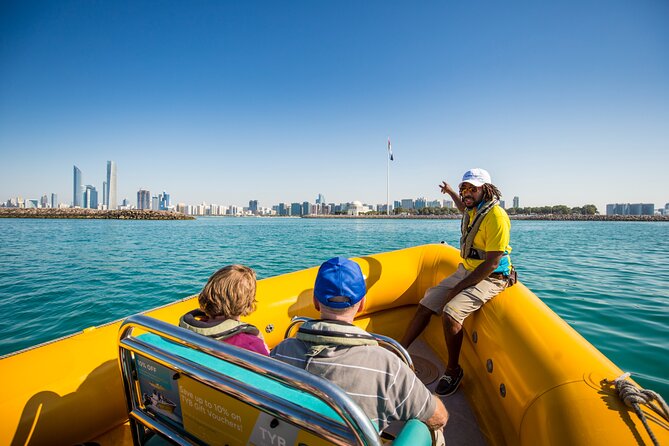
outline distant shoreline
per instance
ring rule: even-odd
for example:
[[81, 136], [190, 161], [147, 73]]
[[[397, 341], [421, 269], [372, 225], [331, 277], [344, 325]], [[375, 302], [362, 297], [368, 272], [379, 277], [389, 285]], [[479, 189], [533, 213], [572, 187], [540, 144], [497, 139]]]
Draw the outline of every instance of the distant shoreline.
[[[547, 215], [508, 215], [511, 220], [562, 221], [628, 221], [651, 222], [658, 221], [669, 222], [669, 216], [662, 216], [658, 215], [650, 216], [629, 216], [615, 215], [611, 216], [603, 215], [555, 215], [549, 214]], [[406, 219], [429, 220], [461, 220], [460, 214], [452, 214], [450, 215], [362, 215], [357, 216], [345, 215], [310, 215], [304, 216], [301, 218], [330, 219], [397, 219], [401, 220]]]
[[[144, 210], [101, 210], [77, 208], [61, 208], [57, 209], [47, 208], [0, 208], [0, 218], [66, 219], [107, 219], [130, 220], [195, 220], [197, 216], [186, 215], [176, 212]], [[656, 215], [652, 216], [590, 215], [546, 215], [535, 214], [531, 215], [509, 215], [510, 220], [561, 221], [620, 221], [643, 222], [669, 222], [669, 216]], [[366, 219], [379, 220], [383, 219], [396, 220], [460, 220], [462, 215], [456, 214], [446, 215], [344, 215], [306, 215], [301, 218], [314, 219]], [[249, 217], [260, 218], [300, 218], [299, 216], [257, 216], [212, 216], [216, 217], [241, 218]]]
[[28, 209], [18, 208], [0, 208], [0, 218], [22, 218], [45, 219], [108, 219], [131, 220], [194, 220], [194, 217], [184, 215], [180, 213], [164, 211], [140, 210], [104, 210], [73, 208], [54, 209], [52, 208], [32, 208]]

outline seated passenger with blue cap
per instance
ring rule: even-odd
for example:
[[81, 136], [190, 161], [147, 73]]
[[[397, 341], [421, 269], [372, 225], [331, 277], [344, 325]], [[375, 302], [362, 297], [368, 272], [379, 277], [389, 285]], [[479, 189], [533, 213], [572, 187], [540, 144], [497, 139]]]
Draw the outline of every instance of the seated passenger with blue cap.
[[381, 432], [392, 422], [417, 419], [428, 425], [442, 440], [441, 431], [448, 419], [448, 413], [441, 401], [429, 391], [410, 368], [394, 354], [380, 346], [374, 338], [364, 330], [352, 324], [357, 313], [364, 308], [366, 286], [363, 274], [357, 263], [342, 257], [337, 257], [327, 261], [320, 266], [314, 286], [314, 303], [316, 310], [320, 311], [321, 319], [305, 322], [297, 332], [296, 337], [286, 339], [277, 345], [270, 353], [272, 357], [301, 368], [337, 384], [357, 403]]

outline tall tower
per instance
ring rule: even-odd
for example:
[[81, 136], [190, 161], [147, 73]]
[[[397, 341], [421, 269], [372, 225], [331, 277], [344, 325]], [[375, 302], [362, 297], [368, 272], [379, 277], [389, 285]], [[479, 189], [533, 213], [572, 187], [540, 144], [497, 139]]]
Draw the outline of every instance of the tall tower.
[[83, 194], [83, 207], [90, 209], [98, 209], [98, 194], [96, 189], [91, 185], [86, 185]]
[[117, 209], [118, 205], [117, 200], [117, 176], [116, 163], [113, 161], [107, 161], [107, 192], [106, 197], [108, 201], [107, 203], [107, 209]]
[[171, 205], [170, 196], [166, 191], [163, 191], [163, 193], [158, 195], [159, 204], [158, 206], [158, 210], [167, 210], [169, 209]]
[[147, 209], [151, 209], [151, 198], [150, 191], [141, 189], [137, 192], [137, 209], [142, 210]]
[[513, 207], [515, 208], [519, 208], [519, 198], [518, 196], [514, 196], [513, 201]]
[[73, 196], [72, 207], [82, 207], [82, 179], [81, 170], [75, 165], [73, 168]]

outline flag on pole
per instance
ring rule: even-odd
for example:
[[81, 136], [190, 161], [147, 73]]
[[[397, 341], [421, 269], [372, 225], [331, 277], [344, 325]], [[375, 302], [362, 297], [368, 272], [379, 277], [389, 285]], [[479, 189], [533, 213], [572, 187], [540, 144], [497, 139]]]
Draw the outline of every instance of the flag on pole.
[[390, 161], [393, 161], [394, 159], [391, 144], [390, 138], [388, 138], [388, 143], [387, 147]]

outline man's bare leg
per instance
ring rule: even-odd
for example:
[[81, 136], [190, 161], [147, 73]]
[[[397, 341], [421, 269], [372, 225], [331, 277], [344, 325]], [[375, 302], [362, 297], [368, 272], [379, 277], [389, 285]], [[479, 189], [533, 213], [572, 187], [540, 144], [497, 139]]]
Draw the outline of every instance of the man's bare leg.
[[456, 321], [449, 315], [446, 313], [442, 313], [442, 322], [445, 339], [448, 352], [449, 355], [446, 373], [453, 375], [459, 370], [459, 357], [463, 340], [463, 332], [462, 325]]
[[436, 394], [442, 396], [447, 396], [456, 392], [462, 380], [464, 373], [462, 369], [459, 365], [459, 357], [463, 339], [463, 332], [462, 325], [447, 314], [443, 312], [442, 319], [442, 324], [447, 348], [449, 357], [445, 373], [440, 379], [435, 389]]
[[407, 349], [415, 339], [421, 334], [428, 324], [431, 318], [434, 313], [430, 310], [422, 305], [418, 305], [417, 310], [406, 331], [400, 343]]

